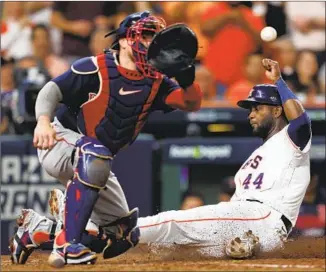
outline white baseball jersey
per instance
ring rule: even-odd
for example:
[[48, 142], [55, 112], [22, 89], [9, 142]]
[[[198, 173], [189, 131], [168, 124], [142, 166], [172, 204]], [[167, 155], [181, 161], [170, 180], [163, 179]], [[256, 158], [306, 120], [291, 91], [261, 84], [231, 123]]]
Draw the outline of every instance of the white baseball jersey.
[[287, 132], [289, 124], [279, 132], [266, 141], [263, 145], [256, 149], [238, 171], [235, 176], [236, 190], [234, 195], [230, 201], [253, 199], [258, 200], [278, 211], [287, 217], [291, 222], [294, 227], [298, 216], [300, 206], [302, 202], [307, 188], [310, 181], [310, 161], [309, 152], [311, 144], [311, 137], [305, 148], [301, 151], [292, 141]]

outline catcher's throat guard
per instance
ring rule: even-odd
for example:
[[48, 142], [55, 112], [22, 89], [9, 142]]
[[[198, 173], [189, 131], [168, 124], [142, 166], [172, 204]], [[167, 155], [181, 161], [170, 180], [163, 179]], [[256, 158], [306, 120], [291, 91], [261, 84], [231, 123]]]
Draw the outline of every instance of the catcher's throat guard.
[[173, 77], [181, 71], [186, 69], [190, 66], [194, 64], [194, 60], [197, 54], [198, 50], [198, 40], [195, 33], [186, 25], [181, 23], [171, 25], [157, 33], [155, 35], [147, 51], [147, 61], [150, 65], [154, 67], [160, 72], [168, 76], [169, 77]]

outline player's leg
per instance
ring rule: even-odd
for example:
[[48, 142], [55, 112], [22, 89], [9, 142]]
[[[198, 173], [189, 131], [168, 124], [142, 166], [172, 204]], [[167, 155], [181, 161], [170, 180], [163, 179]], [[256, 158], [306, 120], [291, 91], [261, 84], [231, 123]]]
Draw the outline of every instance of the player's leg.
[[162, 245], [185, 244], [199, 246], [201, 254], [218, 257], [225, 255], [225, 246], [236, 237], [242, 237], [244, 233], [250, 230], [259, 237], [262, 249], [266, 251], [271, 250], [280, 245], [281, 241], [276, 231], [281, 229], [282, 225], [279, 214], [268, 207], [259, 203], [243, 201], [244, 202], [223, 202], [216, 205], [211, 205], [183, 211], [170, 211], [161, 213], [157, 215], [143, 218], [139, 218], [138, 223], [140, 230], [140, 243], [154, 243]]
[[53, 265], [57, 266], [62, 263], [73, 264], [77, 264], [96, 260], [96, 255], [92, 253], [90, 249], [81, 244], [82, 234], [91, 215], [94, 206], [99, 196], [99, 191], [104, 188], [108, 179], [110, 173], [112, 157], [110, 151], [101, 144], [98, 140], [87, 137], [82, 137], [75, 144], [76, 148], [73, 165], [74, 173], [72, 180], [68, 182], [66, 192], [64, 227], [62, 231], [55, 237], [55, 248], [52, 254], [49, 258]]
[[54, 239], [56, 233], [61, 230], [62, 226], [62, 222], [58, 221], [58, 222], [53, 221], [39, 214], [31, 209], [23, 209], [20, 215], [17, 220], [17, 224], [18, 228], [14, 236], [10, 240], [9, 247], [11, 254], [11, 259], [13, 263], [25, 264], [27, 260], [31, 253], [42, 244], [46, 242], [50, 241]]
[[[103, 258], [113, 258], [127, 251], [128, 249], [137, 245], [139, 238], [139, 228], [137, 227], [138, 211], [137, 207], [129, 212], [128, 205], [121, 187], [115, 175], [111, 171], [105, 190], [102, 190], [99, 198], [95, 205], [91, 218], [88, 222], [85, 230], [82, 236], [82, 243], [93, 251], [99, 253], [103, 253]], [[58, 189], [54, 189], [51, 193], [51, 196], [49, 202], [52, 215], [59, 221], [63, 221], [63, 211], [64, 204], [62, 195], [64, 194]]]
[[[59, 122], [56, 121], [52, 124], [55, 129], [58, 136], [64, 139], [64, 141], [57, 142], [51, 150], [38, 150], [39, 158], [43, 168], [51, 175], [59, 180], [65, 185], [67, 185], [67, 196], [65, 206], [65, 226], [60, 236], [56, 234], [54, 253], [59, 261], [55, 260], [57, 266], [60, 262], [69, 263], [82, 263], [96, 260], [96, 254], [81, 244], [80, 241], [81, 234], [84, 230], [98, 196], [100, 188], [104, 187], [109, 175], [110, 169], [110, 152], [105, 148], [96, 140], [85, 138], [78, 134], [70, 130], [63, 128]], [[74, 167], [72, 164], [72, 155], [74, 152]], [[73, 180], [68, 183], [69, 179]]]
[[[107, 239], [105, 247], [103, 250], [103, 258], [113, 258], [127, 251], [128, 249], [137, 245], [139, 238], [139, 230], [137, 226], [138, 214], [138, 208], [135, 208], [130, 211], [123, 191], [120, 184], [115, 175], [111, 172], [104, 190], [100, 191], [100, 196], [94, 207], [91, 217], [91, 221], [95, 223], [104, 233]], [[99, 246], [104, 241], [95, 241], [93, 238], [90, 247]]]
[[[129, 210], [124, 193], [118, 181], [107, 165], [101, 172], [105, 172], [105, 168], [111, 174], [106, 180], [104, 189], [100, 191], [99, 196], [93, 209], [91, 220], [93, 222], [98, 226], [106, 226], [105, 230], [108, 240], [105, 251], [103, 253], [104, 258], [114, 257], [122, 253], [132, 246], [136, 245], [138, 241], [139, 231], [137, 228], [138, 209]], [[71, 184], [67, 190], [67, 205], [69, 201], [69, 191], [71, 188]], [[82, 232], [86, 225], [85, 221], [83, 224], [84, 228], [79, 228], [78, 233]], [[89, 197], [87, 202], [89, 204]]]
[[[105, 188], [100, 191], [100, 195], [95, 205], [90, 219], [87, 224], [86, 229], [82, 237], [82, 243], [97, 253], [102, 252], [104, 258], [113, 258], [127, 251], [128, 249], [137, 245], [139, 238], [139, 228], [137, 227], [138, 213], [138, 209], [136, 208], [129, 211], [128, 205], [122, 188], [115, 175], [111, 172]], [[59, 190], [53, 190], [49, 202], [52, 207], [51, 210], [57, 210], [62, 211], [63, 203]], [[62, 220], [63, 215], [52, 214], [59, 219], [57, 220]]]
[[[115, 175], [111, 172], [105, 190], [101, 191], [100, 196], [96, 204], [91, 217], [82, 236], [82, 244], [88, 247], [93, 251], [97, 253], [103, 253], [103, 258], [110, 258], [115, 257], [125, 252], [130, 248], [135, 246], [138, 242], [139, 236], [139, 230], [137, 226], [138, 212], [138, 208], [129, 211], [128, 205], [121, 187]], [[31, 249], [24, 256], [23, 262], [19, 262], [19, 257], [22, 251], [21, 247], [18, 251], [20, 254], [12, 261], [15, 263], [25, 263], [28, 257], [36, 247], [43, 243], [53, 241], [54, 234], [50, 226], [56, 226], [55, 231], [56, 233], [61, 230], [63, 224], [64, 218], [65, 197], [63, 192], [58, 189], [53, 189], [50, 194], [49, 203], [49, 208], [50, 212], [55, 219], [55, 222], [31, 210], [23, 210], [23, 214], [29, 213], [29, 218], [43, 218], [42, 222], [33, 224], [24, 225], [31, 237], [36, 233], [40, 237], [36, 244], [32, 239], [28, 239], [32, 241], [27, 247]], [[19, 237], [21, 231], [24, 227], [20, 227], [20, 231], [17, 232], [16, 237]]]
[[[23, 210], [21, 215], [17, 222], [21, 222], [18, 225], [18, 229], [10, 243], [11, 254], [13, 263], [25, 263], [28, 257], [33, 252], [30, 249], [26, 255], [26, 248], [35, 248], [45, 242], [54, 238], [52, 234], [50, 237], [51, 227], [55, 222], [40, 215], [29, 209], [26, 210]], [[56, 119], [52, 124], [57, 133], [58, 137], [63, 137], [64, 141], [57, 142], [51, 150], [38, 150], [39, 159], [42, 165], [49, 174], [59, 180], [62, 184], [66, 186], [67, 182], [73, 175], [73, 170], [71, 160], [71, 156], [75, 147], [74, 145], [76, 141], [82, 137], [82, 136], [63, 127]], [[39, 234], [37, 241], [33, 240], [34, 232]], [[56, 232], [60, 230], [62, 226], [61, 225], [56, 228]], [[31, 219], [35, 224], [27, 224]], [[30, 220], [25, 221], [24, 219], [29, 218]], [[24, 257], [20, 257], [23, 253]]]

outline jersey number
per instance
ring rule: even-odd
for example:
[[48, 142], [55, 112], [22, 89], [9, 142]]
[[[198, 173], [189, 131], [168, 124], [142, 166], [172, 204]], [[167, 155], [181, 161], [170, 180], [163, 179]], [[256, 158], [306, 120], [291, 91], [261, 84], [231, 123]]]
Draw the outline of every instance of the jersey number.
[[[264, 173], [260, 173], [256, 178], [252, 184], [256, 186], [255, 189], [261, 189], [261, 185], [263, 182]], [[249, 189], [249, 186], [251, 182], [252, 176], [252, 174], [249, 174], [246, 178], [243, 183], [244, 189]]]

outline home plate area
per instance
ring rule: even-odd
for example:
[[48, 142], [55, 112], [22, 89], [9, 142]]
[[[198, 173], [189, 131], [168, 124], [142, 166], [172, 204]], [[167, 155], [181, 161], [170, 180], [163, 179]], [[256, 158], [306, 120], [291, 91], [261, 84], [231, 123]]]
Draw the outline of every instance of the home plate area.
[[[247, 260], [214, 259], [197, 256], [194, 248], [188, 247], [180, 247], [172, 249], [156, 248], [149, 247], [142, 245], [129, 251], [123, 255], [113, 259], [105, 260], [99, 255], [98, 262], [94, 265], [82, 265], [74, 266], [70, 265], [58, 270], [69, 271], [170, 271], [325, 271], [325, 238], [302, 238], [287, 243], [285, 249], [280, 252], [267, 254]], [[1, 259], [1, 271], [54, 271], [53, 267], [48, 265], [47, 260], [50, 252], [37, 250], [33, 253], [28, 261], [26, 265], [12, 265], [8, 255], [3, 255]]]

